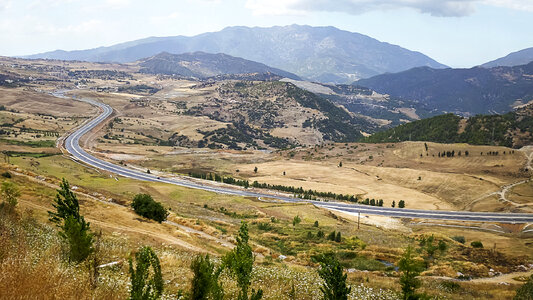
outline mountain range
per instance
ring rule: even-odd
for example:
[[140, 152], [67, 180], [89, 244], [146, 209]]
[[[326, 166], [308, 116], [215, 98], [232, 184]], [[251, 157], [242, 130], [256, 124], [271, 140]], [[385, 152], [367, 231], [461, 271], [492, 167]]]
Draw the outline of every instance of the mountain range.
[[140, 72], [156, 74], [176, 75], [190, 77], [203, 78], [227, 74], [271, 73], [283, 77], [294, 79], [300, 79], [297, 75], [256, 62], [220, 53], [218, 54], [212, 54], [203, 52], [199, 52], [179, 54], [171, 54], [163, 51], [162, 53], [140, 61], [139, 65], [141, 66]]
[[221, 53], [254, 61], [293, 73], [303, 78], [321, 82], [348, 83], [360, 78], [365, 78], [388, 72], [398, 72], [421, 66], [436, 68], [446, 67], [421, 53], [408, 50], [396, 45], [382, 42], [365, 35], [341, 30], [334, 27], [315, 27], [298, 25], [267, 27], [228, 27], [220, 31], [201, 34], [194, 36], [153, 37], [95, 49], [72, 51], [64, 51], [60, 50], [27, 56], [26, 58], [41, 58], [67, 60], [77, 60], [97, 62], [131, 62], [156, 55], [162, 52], [177, 54], [200, 51], [211, 53]]
[[359, 80], [353, 84], [366, 87], [383, 94], [387, 94], [397, 98], [425, 103], [428, 109], [433, 109], [447, 112], [451, 112], [466, 116], [475, 114], [498, 113], [505, 113], [517, 106], [525, 104], [533, 100], [533, 62], [526, 65], [507, 67], [500, 67], [488, 68], [476, 67], [468, 69], [435, 69], [427, 67], [421, 67], [394, 74], [383, 74], [371, 78]]
[[524, 65], [533, 62], [533, 47], [527, 48], [522, 50], [511, 53], [506, 56], [486, 63], [480, 66], [488, 68], [499, 66], [511, 66]]

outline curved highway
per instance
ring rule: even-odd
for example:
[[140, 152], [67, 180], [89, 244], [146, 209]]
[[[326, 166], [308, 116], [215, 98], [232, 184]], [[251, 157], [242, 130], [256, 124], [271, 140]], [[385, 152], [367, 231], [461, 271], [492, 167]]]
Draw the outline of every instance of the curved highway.
[[66, 138], [64, 145], [66, 150], [78, 160], [96, 168], [122, 176], [139, 180], [172, 184], [190, 188], [197, 189], [219, 193], [237, 195], [241, 196], [271, 198], [287, 202], [308, 202], [320, 207], [348, 213], [359, 213], [395, 217], [408, 218], [432, 219], [465, 221], [488, 222], [511, 223], [528, 223], [533, 222], [533, 214], [505, 213], [494, 213], [459, 211], [448, 211], [426, 210], [391, 208], [334, 202], [329, 202], [313, 201], [244, 190], [235, 189], [228, 187], [220, 187], [205, 185], [184, 179], [158, 177], [153, 175], [114, 164], [95, 157], [87, 153], [79, 144], [80, 138], [93, 129], [99, 124], [105, 120], [113, 113], [113, 109], [109, 105], [89, 99], [74, 99], [85, 102], [98, 107], [103, 111], [100, 115], [83, 125], [77, 130]]

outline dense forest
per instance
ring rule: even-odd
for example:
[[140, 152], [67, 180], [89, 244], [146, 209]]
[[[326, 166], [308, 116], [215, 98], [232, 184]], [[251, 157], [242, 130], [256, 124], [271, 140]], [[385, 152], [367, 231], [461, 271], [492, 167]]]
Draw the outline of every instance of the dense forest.
[[362, 141], [375, 143], [388, 142], [413, 141], [427, 141], [445, 143], [467, 143], [475, 145], [497, 145], [518, 148], [533, 142], [533, 106], [531, 105], [503, 115], [479, 115], [469, 118], [465, 118], [452, 114], [446, 114], [401, 125], [397, 127], [381, 132], [372, 135], [363, 139]]

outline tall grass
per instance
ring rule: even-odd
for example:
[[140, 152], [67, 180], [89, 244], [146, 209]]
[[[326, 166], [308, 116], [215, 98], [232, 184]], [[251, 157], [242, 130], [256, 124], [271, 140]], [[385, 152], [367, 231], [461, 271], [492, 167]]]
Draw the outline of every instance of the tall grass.
[[30, 213], [26, 212], [22, 214], [7, 210], [2, 206], [0, 212], [0, 292], [2, 299], [32, 299], [36, 298], [57, 299], [114, 299], [125, 298], [126, 286], [120, 287], [103, 283], [93, 289], [90, 282], [90, 277], [88, 269], [85, 265], [71, 265], [66, 262], [62, 243], [54, 227], [37, 223]]

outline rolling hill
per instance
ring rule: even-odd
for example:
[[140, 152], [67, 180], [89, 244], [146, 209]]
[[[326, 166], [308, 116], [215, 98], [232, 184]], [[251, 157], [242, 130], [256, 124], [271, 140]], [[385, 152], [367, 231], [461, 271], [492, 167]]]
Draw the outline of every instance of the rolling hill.
[[165, 52], [143, 60], [139, 64], [141, 67], [140, 71], [144, 73], [176, 75], [201, 78], [210, 77], [225, 74], [271, 73], [284, 77], [295, 79], [299, 78], [297, 75], [256, 62], [220, 53], [218, 54], [211, 54], [203, 52], [199, 52], [180, 54], [172, 54]]
[[500, 66], [513, 66], [524, 65], [533, 62], [533, 47], [527, 48], [522, 50], [511, 53], [506, 56], [486, 63], [480, 66], [487, 68], [495, 67]]
[[381, 132], [376, 133], [362, 140], [374, 143], [408, 141], [423, 141], [445, 143], [467, 143], [475, 145], [497, 145], [518, 148], [533, 143], [533, 105], [529, 105], [502, 115], [479, 115], [469, 118], [465, 118], [452, 114], [446, 114], [401, 125], [397, 127]]
[[266, 64], [315, 81], [345, 83], [387, 72], [398, 72], [421, 66], [439, 68], [446, 67], [421, 53], [408, 50], [396, 45], [385, 43], [364, 35], [341, 30], [334, 27], [317, 27], [293, 25], [264, 28], [256, 27], [229, 27], [217, 32], [206, 33], [190, 37], [181, 36], [167, 37], [153, 37], [115, 45], [86, 50], [72, 51], [64, 51], [60, 50], [28, 56], [26, 58], [40, 58], [102, 62], [131, 62], [165, 52], [176, 54], [199, 51], [210, 53], [222, 53]]
[[366, 79], [359, 80], [354, 84], [370, 88], [378, 92], [402, 99], [418, 101], [426, 104], [429, 109], [451, 112], [465, 116], [478, 114], [497, 113], [504, 113], [510, 111], [516, 106], [526, 104], [533, 99], [533, 62], [526, 65], [510, 67], [497, 67], [488, 69], [479, 67], [468, 69], [434, 69], [427, 67], [421, 67], [394, 74], [385, 74]]

